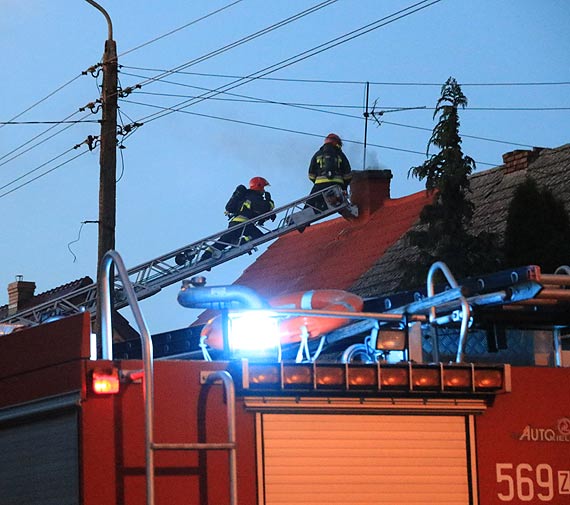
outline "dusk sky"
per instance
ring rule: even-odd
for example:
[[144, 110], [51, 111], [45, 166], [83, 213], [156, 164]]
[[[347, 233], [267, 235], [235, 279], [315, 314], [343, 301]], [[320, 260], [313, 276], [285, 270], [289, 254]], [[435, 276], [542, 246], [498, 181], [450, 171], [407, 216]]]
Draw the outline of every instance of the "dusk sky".
[[[144, 123], [137, 130], [119, 139], [124, 147], [117, 155], [117, 213], [116, 248], [129, 268], [224, 229], [228, 225], [222, 208], [235, 187], [257, 175], [267, 178], [277, 207], [308, 194], [311, 185], [307, 177], [308, 161], [330, 131], [341, 135], [353, 169], [380, 168], [393, 171], [392, 198], [401, 197], [423, 189], [422, 183], [407, 177], [409, 169], [425, 161], [427, 144], [434, 124], [433, 112], [442, 84], [451, 76], [458, 80], [469, 104], [460, 114], [463, 152], [476, 160], [478, 172], [502, 164], [501, 154], [517, 149], [556, 147], [570, 142], [569, 2], [558, 0], [408, 0], [290, 0], [100, 1], [111, 17], [119, 55], [121, 89], [141, 84], [140, 89], [119, 100], [120, 124]], [[98, 98], [102, 75], [81, 74], [101, 60], [108, 28], [103, 15], [85, 0], [1, 0], [0, 41], [6, 62], [0, 86], [3, 102], [0, 120], [0, 211], [4, 221], [0, 254], [0, 306], [8, 301], [6, 286], [18, 276], [36, 283], [38, 294], [87, 275], [96, 278], [97, 225], [83, 222], [98, 220], [99, 148], [89, 151], [84, 142], [88, 135], [98, 135], [100, 115], [78, 110]], [[178, 283], [140, 304], [152, 334], [189, 325], [196, 316], [176, 303]], [[209, 285], [232, 283], [261, 252], [219, 266], [206, 275]], [[366, 163], [364, 167], [364, 106], [368, 81], [370, 105], [383, 123], [368, 123]], [[227, 91], [205, 100], [194, 98], [223, 85]]]

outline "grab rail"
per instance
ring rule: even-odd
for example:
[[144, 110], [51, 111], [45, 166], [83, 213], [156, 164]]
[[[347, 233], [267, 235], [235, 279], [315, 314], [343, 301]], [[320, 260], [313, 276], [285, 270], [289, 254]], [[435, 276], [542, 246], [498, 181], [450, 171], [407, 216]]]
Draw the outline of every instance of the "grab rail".
[[[462, 311], [460, 333], [456, 358], [456, 362], [462, 362], [463, 360], [470, 314], [470, 309], [467, 300], [459, 289], [458, 296], [461, 303]], [[439, 261], [432, 264], [428, 272], [427, 283], [427, 291], [428, 299], [435, 295], [434, 275], [437, 270], [442, 272], [451, 288], [460, 288], [453, 275], [445, 263]], [[439, 363], [439, 340], [436, 335], [434, 339], [433, 354], [433, 360]], [[430, 314], [429, 319], [431, 324], [437, 319], [436, 310], [436, 306], [432, 305], [430, 309]]]
[[128, 274], [121, 257], [116, 251], [110, 250], [102, 257], [99, 284], [101, 302], [98, 306], [97, 312], [100, 323], [100, 337], [102, 344], [102, 359], [113, 360], [112, 342], [111, 293], [110, 271], [113, 263], [124, 286], [127, 301], [132, 311], [141, 336], [143, 371], [142, 382], [144, 406], [145, 424], [146, 489], [147, 505], [154, 505], [155, 501], [154, 470], [154, 450], [229, 450], [230, 490], [230, 504], [235, 505], [237, 501], [237, 479], [235, 425], [235, 390], [232, 377], [227, 371], [212, 372], [209, 376], [207, 382], [221, 380], [225, 390], [227, 405], [228, 433], [229, 442], [224, 444], [216, 443], [179, 444], [154, 443], [154, 388], [153, 345], [149, 331], [139, 306], [137, 298], [132, 285], [128, 279]]

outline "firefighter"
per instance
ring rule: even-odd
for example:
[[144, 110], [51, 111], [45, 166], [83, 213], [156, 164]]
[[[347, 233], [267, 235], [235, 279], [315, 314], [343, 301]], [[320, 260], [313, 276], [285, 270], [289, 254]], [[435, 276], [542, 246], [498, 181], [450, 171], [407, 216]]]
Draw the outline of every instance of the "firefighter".
[[[342, 150], [342, 140], [336, 133], [330, 133], [326, 137], [322, 146], [313, 156], [311, 160], [308, 172], [308, 176], [313, 185], [310, 195], [334, 185], [339, 185], [346, 192], [351, 181], [352, 176], [350, 164], [346, 156]], [[322, 198], [318, 198], [308, 201], [308, 204], [321, 210], [326, 210], [326, 205]]]
[[[263, 225], [265, 220], [247, 224], [245, 227], [234, 228], [238, 225], [273, 210], [275, 206], [270, 194], [264, 187], [271, 185], [264, 177], [256, 176], [249, 181], [249, 189], [242, 185], [238, 186], [226, 204], [225, 213], [230, 219], [228, 226], [230, 230], [222, 235], [219, 240], [207, 248], [201, 257], [200, 261], [211, 258], [216, 250], [221, 251], [232, 245], [239, 245], [258, 238], [264, 234], [256, 225]], [[276, 217], [274, 213], [268, 218], [274, 221]]]
[[[339, 185], [346, 194], [352, 178], [351, 168], [348, 159], [342, 150], [342, 140], [336, 133], [330, 133], [325, 138], [323, 144], [317, 152], [312, 156], [309, 167], [308, 176], [313, 184], [310, 195], [332, 186]], [[328, 207], [322, 195], [308, 200], [304, 208], [312, 208], [315, 212], [324, 211]], [[311, 224], [307, 224], [296, 228], [301, 234]]]

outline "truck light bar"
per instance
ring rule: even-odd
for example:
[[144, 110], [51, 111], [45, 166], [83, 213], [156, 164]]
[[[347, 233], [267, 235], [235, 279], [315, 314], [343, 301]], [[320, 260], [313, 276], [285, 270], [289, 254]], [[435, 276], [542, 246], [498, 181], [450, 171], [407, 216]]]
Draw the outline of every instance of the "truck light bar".
[[243, 359], [241, 363], [242, 384], [243, 390], [249, 393], [278, 391], [329, 392], [333, 391], [392, 393], [396, 392], [479, 393], [498, 393], [510, 391], [510, 365], [482, 365], [449, 363], [417, 364], [409, 362], [395, 364], [325, 363], [250, 363]]

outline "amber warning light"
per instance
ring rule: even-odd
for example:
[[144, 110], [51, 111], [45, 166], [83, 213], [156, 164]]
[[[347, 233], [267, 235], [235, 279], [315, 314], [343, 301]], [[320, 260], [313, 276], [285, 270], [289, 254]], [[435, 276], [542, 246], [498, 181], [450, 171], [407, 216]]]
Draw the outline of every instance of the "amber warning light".
[[107, 369], [105, 370], [93, 370], [92, 375], [92, 389], [95, 394], [117, 394], [119, 391], [119, 374], [117, 369]]

